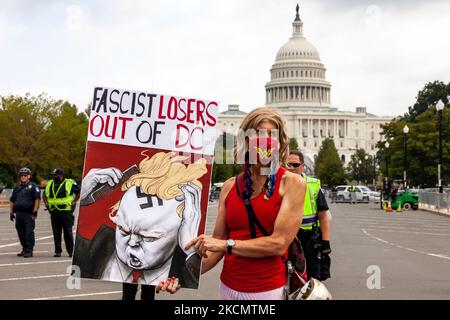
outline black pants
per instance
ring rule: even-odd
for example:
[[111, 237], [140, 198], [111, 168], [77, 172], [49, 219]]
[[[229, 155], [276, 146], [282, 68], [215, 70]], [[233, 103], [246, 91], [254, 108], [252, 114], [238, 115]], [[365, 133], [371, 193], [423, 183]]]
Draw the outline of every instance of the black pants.
[[51, 217], [51, 221], [54, 240], [55, 248], [55, 253], [59, 254], [62, 252], [61, 243], [61, 235], [63, 232], [65, 245], [67, 251], [70, 255], [73, 253], [74, 243], [72, 229], [74, 222], [74, 217], [72, 211], [62, 211], [52, 210], [50, 213]]
[[35, 227], [35, 222], [32, 218], [32, 213], [25, 213], [17, 212], [16, 215], [16, 221], [15, 225], [21, 245], [22, 245], [23, 251], [33, 251], [35, 243], [35, 235], [34, 231]]
[[311, 231], [300, 229], [297, 236], [301, 243], [305, 255], [307, 271], [308, 280], [311, 278], [320, 279], [321, 270], [320, 269], [320, 265], [321, 263], [318, 254], [319, 252], [314, 247], [315, 241], [313, 237], [313, 231]]
[[[138, 288], [138, 284], [127, 283], [123, 283], [123, 291], [122, 300], [135, 300]], [[151, 285], [141, 285], [141, 300], [154, 300], [155, 296], [155, 287]]]

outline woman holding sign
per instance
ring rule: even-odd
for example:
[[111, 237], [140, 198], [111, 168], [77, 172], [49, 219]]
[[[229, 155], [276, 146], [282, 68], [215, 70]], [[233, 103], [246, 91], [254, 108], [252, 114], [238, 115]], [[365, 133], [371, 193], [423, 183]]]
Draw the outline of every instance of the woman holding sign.
[[[212, 237], [203, 235], [193, 239], [187, 244], [185, 249], [195, 248], [198, 254], [202, 256], [202, 274], [211, 269], [224, 257], [224, 262], [219, 285], [221, 299], [232, 300], [273, 300], [284, 299], [285, 287], [287, 280], [285, 264], [282, 259], [297, 233], [303, 217], [303, 206], [306, 184], [303, 179], [285, 170], [281, 165], [286, 161], [288, 153], [288, 140], [283, 119], [275, 110], [267, 108], [258, 108], [249, 113], [241, 124], [235, 156], [236, 160], [243, 165], [243, 172], [237, 177], [231, 178], [224, 183], [219, 197], [218, 214], [214, 231]], [[161, 290], [173, 292], [177, 290], [174, 285], [175, 279], [169, 279], [165, 283], [157, 286], [157, 291]], [[248, 211], [249, 206], [253, 211], [253, 215]]]

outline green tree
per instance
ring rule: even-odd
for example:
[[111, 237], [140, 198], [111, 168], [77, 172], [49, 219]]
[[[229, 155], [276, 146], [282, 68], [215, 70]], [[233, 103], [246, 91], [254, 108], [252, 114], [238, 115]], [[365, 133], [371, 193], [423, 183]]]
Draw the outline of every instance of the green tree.
[[[45, 95], [41, 95], [37, 97], [33, 97], [28, 94], [23, 97], [17, 96], [1, 97], [0, 116], [0, 163], [7, 172], [12, 172], [15, 176], [21, 167], [26, 166], [30, 168], [35, 174], [38, 169], [41, 158], [43, 136], [50, 122], [49, 116], [51, 112], [51, 104]], [[34, 174], [33, 179], [37, 178]]]
[[223, 182], [230, 178], [230, 177], [235, 176], [241, 171], [241, 166], [236, 164], [235, 165], [234, 157], [233, 153], [236, 140], [235, 136], [227, 133], [223, 133], [216, 141], [215, 152], [215, 159], [213, 167], [212, 176], [212, 183]]
[[51, 116], [51, 122], [44, 136], [46, 142], [45, 161], [42, 166], [47, 169], [58, 167], [63, 167], [66, 171], [66, 175], [74, 178], [78, 181], [81, 181], [88, 129], [88, 119], [84, 113], [79, 113], [75, 105], [71, 105], [67, 102], [59, 101], [58, 107]]
[[[383, 126], [383, 134], [388, 138], [389, 144], [389, 148], [385, 151], [384, 141], [379, 142], [377, 146], [380, 149], [381, 169], [385, 177], [386, 171], [385, 159], [387, 154], [389, 161], [389, 176], [391, 180], [395, 179], [399, 180], [403, 180], [404, 158], [404, 140], [403, 127], [407, 124], [409, 128], [407, 148], [407, 157], [408, 161], [407, 174], [408, 185], [427, 187], [435, 187], [437, 183], [438, 145], [439, 140], [437, 122], [438, 124], [438, 115], [434, 107], [426, 110], [409, 122], [405, 122], [404, 119], [396, 119]], [[443, 111], [442, 130], [442, 149], [443, 153], [442, 170], [442, 175], [443, 185], [449, 184], [450, 179], [450, 109], [447, 103]]]
[[298, 140], [297, 142], [296, 138], [290, 138], [289, 141], [289, 150], [297, 150], [299, 149]]
[[425, 112], [429, 107], [436, 104], [440, 99], [446, 104], [450, 103], [449, 102], [447, 97], [450, 96], [450, 83], [446, 84], [441, 81], [428, 82], [424, 87], [423, 90], [419, 91], [416, 100], [415, 104], [409, 108], [409, 112], [404, 116], [402, 120], [409, 122], [415, 122], [416, 118], [421, 114]]
[[358, 149], [355, 153], [351, 155], [351, 159], [348, 164], [347, 169], [348, 176], [351, 181], [356, 181], [365, 184], [367, 184], [372, 181], [373, 177], [373, 157], [367, 153], [364, 149]]
[[33, 180], [39, 182], [47, 177], [51, 170], [56, 167], [62, 167], [66, 169], [68, 174], [79, 180], [81, 178], [88, 123], [88, 119], [84, 113], [78, 113], [76, 107], [64, 101], [55, 101], [43, 94], [36, 97], [27, 94], [23, 96], [11, 96], [1, 97], [0, 114], [0, 177], [4, 182], [14, 180], [20, 167], [27, 166], [33, 171]]
[[323, 185], [333, 186], [345, 183], [345, 174], [343, 164], [340, 159], [336, 148], [333, 140], [327, 137], [322, 143], [317, 156], [315, 163], [315, 172], [317, 177], [320, 178]]

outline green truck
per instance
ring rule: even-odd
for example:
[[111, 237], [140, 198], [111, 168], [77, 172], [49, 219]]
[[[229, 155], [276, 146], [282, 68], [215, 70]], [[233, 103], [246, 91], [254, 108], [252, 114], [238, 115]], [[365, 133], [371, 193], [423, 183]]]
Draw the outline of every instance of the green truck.
[[393, 210], [397, 210], [400, 204], [402, 210], [417, 210], [419, 207], [419, 201], [418, 194], [409, 190], [410, 189], [405, 189], [407, 190], [399, 190], [396, 196], [395, 197], [391, 196], [393, 195], [385, 197], [385, 200], [391, 200], [391, 206]]

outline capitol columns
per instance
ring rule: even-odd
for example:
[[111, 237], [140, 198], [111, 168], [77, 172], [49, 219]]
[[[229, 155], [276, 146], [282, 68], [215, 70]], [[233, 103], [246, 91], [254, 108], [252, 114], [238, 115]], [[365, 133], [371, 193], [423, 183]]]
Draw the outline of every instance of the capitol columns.
[[[299, 137], [302, 138], [303, 138], [303, 120], [302, 118], [298, 121], [300, 122], [299, 125], [299, 130], [300, 134]], [[300, 139], [298, 142], [300, 146]]]

